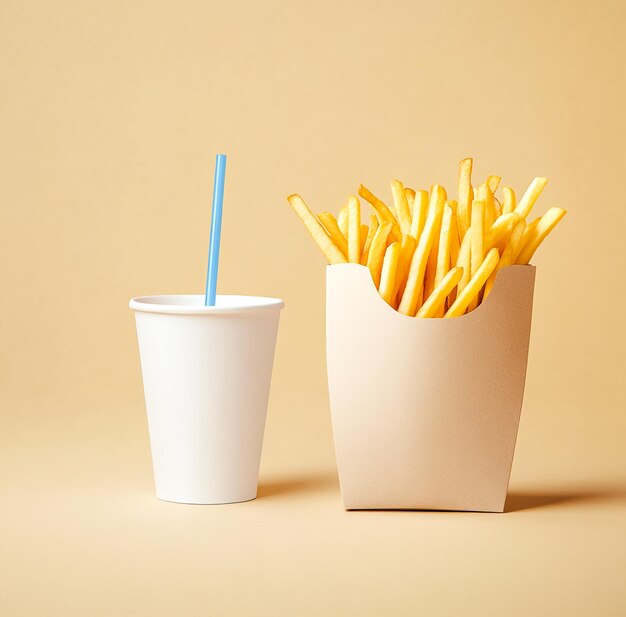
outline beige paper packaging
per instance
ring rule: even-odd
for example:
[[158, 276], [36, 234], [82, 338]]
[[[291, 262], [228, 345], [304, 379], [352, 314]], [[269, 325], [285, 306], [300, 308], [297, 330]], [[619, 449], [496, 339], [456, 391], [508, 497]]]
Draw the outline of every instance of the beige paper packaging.
[[535, 266], [512, 266], [501, 269], [488, 299], [470, 314], [450, 319], [418, 319], [399, 314], [380, 297], [367, 268], [356, 263], [327, 266], [327, 361], [331, 413], [342, 498], [346, 509], [418, 509], [503, 512], [508, 486], [523, 396], [527, 363], [535, 273]]

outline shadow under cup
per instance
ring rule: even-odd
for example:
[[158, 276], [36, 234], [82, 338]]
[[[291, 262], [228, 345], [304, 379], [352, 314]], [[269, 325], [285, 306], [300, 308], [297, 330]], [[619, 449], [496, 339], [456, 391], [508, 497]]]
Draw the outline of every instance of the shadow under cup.
[[140, 297], [130, 300], [130, 306], [135, 312], [157, 498], [181, 503], [212, 504], [246, 501], [256, 498], [260, 459], [280, 312], [284, 305], [280, 299], [249, 296], [218, 296], [215, 307], [204, 307], [204, 295], [169, 295]]

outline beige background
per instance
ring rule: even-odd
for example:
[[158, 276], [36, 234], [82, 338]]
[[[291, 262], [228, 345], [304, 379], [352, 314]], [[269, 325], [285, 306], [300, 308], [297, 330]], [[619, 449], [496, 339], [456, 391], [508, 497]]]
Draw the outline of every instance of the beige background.
[[[2, 1], [0, 5], [0, 197], [1, 217], [0, 612], [4, 615], [410, 615], [623, 615], [626, 563], [625, 332], [623, 324], [626, 209], [624, 205], [625, 5], [621, 2], [314, 2]], [[437, 181], [453, 188], [459, 158], [474, 155], [477, 179], [496, 172], [521, 191], [535, 174], [552, 178], [540, 204], [568, 207], [569, 215], [536, 258], [537, 286], [527, 391], [506, 514], [343, 512], [338, 495], [324, 371], [324, 265], [283, 198], [298, 191], [317, 209], [335, 209], [361, 180], [384, 195], [393, 176], [419, 188]], [[161, 503], [154, 498], [133, 317], [126, 304], [131, 295], [203, 291], [213, 158], [219, 150], [229, 154], [220, 291], [281, 296], [285, 299], [262, 464], [260, 498], [252, 503], [222, 507], [192, 507]]]

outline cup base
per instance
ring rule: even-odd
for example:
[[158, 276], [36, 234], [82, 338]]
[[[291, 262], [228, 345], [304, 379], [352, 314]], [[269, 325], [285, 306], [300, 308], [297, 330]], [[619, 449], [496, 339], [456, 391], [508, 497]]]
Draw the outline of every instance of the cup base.
[[157, 494], [156, 496], [159, 500], [167, 502], [188, 505], [223, 505], [247, 502], [256, 499], [257, 495], [255, 493], [253, 496], [238, 498], [210, 499], [205, 499], [177, 497], [170, 497], [162, 496]]

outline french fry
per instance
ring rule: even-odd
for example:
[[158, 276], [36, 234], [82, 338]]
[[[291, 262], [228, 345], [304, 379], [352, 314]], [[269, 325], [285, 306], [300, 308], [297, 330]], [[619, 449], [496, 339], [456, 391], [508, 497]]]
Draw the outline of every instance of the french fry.
[[424, 229], [419, 239], [418, 244], [412, 259], [405, 289], [398, 309], [402, 314], [414, 316], [417, 310], [418, 295], [423, 285], [425, 270], [429, 255], [436, 236], [439, 230], [446, 200], [446, 193], [442, 186], [436, 185], [431, 189], [429, 210]]
[[445, 300], [450, 294], [461, 278], [464, 270], [460, 267], [453, 267], [438, 284], [432, 293], [417, 312], [416, 317], [427, 318], [432, 317], [443, 316]]
[[450, 230], [452, 222], [452, 210], [449, 200], [444, 207], [439, 234], [435, 239], [426, 264], [426, 273], [424, 276], [424, 294], [423, 299], [426, 300], [441, 281], [450, 267]]
[[510, 213], [514, 211], [516, 206], [516, 196], [514, 191], [509, 187], [503, 187], [503, 201], [502, 214], [506, 214]]
[[368, 233], [364, 244], [360, 261], [361, 265], [366, 265], [369, 251], [372, 242], [377, 229], [379, 226], [378, 219], [375, 215], [371, 215], [370, 219], [370, 223]]
[[494, 194], [495, 194], [499, 186], [501, 179], [501, 177], [496, 175], [491, 175], [487, 177], [486, 183], [493, 195]]
[[379, 226], [375, 234], [368, 254], [367, 265], [369, 269], [376, 287], [379, 287], [383, 262], [387, 245], [387, 241], [392, 231], [393, 225], [390, 221], [386, 221]]
[[523, 246], [515, 263], [522, 264], [528, 264], [538, 247], [559, 222], [566, 215], [566, 210], [560, 208], [552, 207], [542, 216], [531, 235]]
[[416, 195], [416, 191], [411, 188], [407, 187], [404, 188], [410, 212], [413, 213], [414, 203]]
[[471, 229], [472, 230], [471, 241], [471, 275], [473, 276], [481, 264], [484, 258], [484, 234], [485, 222], [484, 218], [485, 202], [478, 200], [474, 200], [472, 204]]
[[484, 209], [485, 229], [488, 229], [492, 225], [495, 220], [496, 216], [495, 202], [493, 194], [485, 182], [476, 189], [475, 194], [474, 201], [482, 201], [484, 204]]
[[532, 182], [518, 203], [514, 211], [524, 218], [527, 218], [539, 196], [545, 187], [548, 181], [548, 178], [536, 177]]
[[377, 197], [363, 185], [361, 184], [358, 191], [359, 196], [366, 200], [374, 209], [378, 215], [380, 222], [392, 222], [392, 241], [397, 241], [401, 240], [402, 234], [400, 226], [395, 216], [394, 215], [384, 202]]
[[363, 253], [365, 242], [369, 232], [369, 226], [365, 224], [361, 224], [360, 243], [359, 262], [357, 263], [360, 263], [360, 259]]
[[450, 261], [451, 265], [456, 264], [460, 246], [457, 211], [458, 205], [455, 200], [449, 200], [447, 204], [452, 210], [450, 233]]
[[347, 203], [339, 211], [337, 219], [338, 221], [338, 225], [342, 233], [347, 240], [349, 233], [348, 226], [349, 228], [349, 213]]
[[450, 253], [451, 227], [453, 211], [450, 205], [446, 204], [442, 218], [441, 228], [439, 242], [437, 260], [437, 266], [435, 280], [435, 286], [439, 285], [450, 268], [451, 257]]
[[407, 278], [412, 258], [417, 245], [417, 241], [412, 235], [406, 235], [403, 237], [396, 277], [396, 285], [394, 294], [394, 298], [397, 298], [399, 294], [402, 294]]
[[[473, 278], [484, 260], [484, 229], [485, 221], [484, 217], [485, 207], [485, 202], [478, 200], [474, 200], [472, 204], [471, 219], [471, 232], [472, 230], [470, 249], [470, 270], [471, 278]], [[472, 311], [478, 304], [478, 295], [472, 299], [468, 308]]]
[[471, 183], [471, 177], [473, 161], [470, 157], [460, 161], [459, 166], [458, 197], [458, 208], [457, 215], [461, 239], [465, 234], [470, 226], [471, 218], [471, 206], [473, 199], [473, 191]]
[[409, 234], [418, 240], [424, 228], [428, 211], [428, 207], [429, 195], [427, 191], [420, 190], [416, 193], [412, 213], [412, 219], [411, 228]]
[[[428, 259], [424, 276], [423, 293], [423, 299], [427, 299], [434, 289], [435, 285], [435, 280], [437, 265], [437, 257], [439, 248], [439, 238], [440, 230], [435, 236]], [[418, 303], [418, 308], [422, 304]]]
[[338, 247], [347, 259], [348, 257], [348, 242], [342, 233], [334, 216], [334, 215], [328, 212], [323, 212], [318, 214], [318, 218], [326, 230], [331, 239]]
[[[425, 274], [424, 283], [423, 300], [427, 299], [433, 291], [438, 282], [437, 278], [437, 274], [439, 266], [439, 257], [441, 237], [443, 226], [443, 222], [446, 210], [449, 206], [447, 201], [444, 207], [444, 214], [442, 217], [442, 223], [438, 232], [435, 237], [427, 263]], [[444, 252], [449, 255], [449, 246], [444, 248]], [[422, 303], [418, 302], [418, 308]], [[442, 279], [445, 272], [441, 275]], [[449, 269], [449, 264], [446, 270]]]
[[360, 236], [361, 228], [360, 203], [356, 196], [350, 196], [348, 200], [348, 258], [350, 263], [359, 263], [361, 254], [360, 248], [361, 244]]
[[340, 249], [331, 239], [322, 226], [299, 195], [293, 194], [287, 198], [291, 206], [302, 221], [313, 239], [322, 251], [330, 264], [346, 263], [346, 258]]
[[468, 283], [471, 277], [471, 238], [472, 234], [470, 228], [465, 235], [461, 243], [458, 257], [455, 265], [463, 269], [463, 273], [458, 285], [457, 293], [460, 293]]
[[496, 219], [492, 226], [486, 231], [484, 243], [486, 251], [494, 247], [499, 248], [499, 252], [502, 252], [507, 244], [508, 238], [515, 226], [522, 220], [520, 216], [513, 212], [502, 215]]
[[483, 296], [483, 302], [489, 295], [493, 287], [497, 273], [503, 267], [514, 264], [518, 254], [523, 234], [526, 227], [525, 219], [519, 218], [518, 222], [513, 229], [510, 235], [509, 239], [496, 267], [490, 276], [485, 285]]
[[541, 217], [534, 218], [534, 220], [527, 224], [522, 237], [520, 245], [520, 252], [530, 239], [533, 235]]
[[[450, 260], [451, 267], [455, 267], [458, 263], [459, 259], [461, 240], [459, 234], [457, 210], [458, 210], [458, 204], [454, 199], [447, 202], [453, 210], [453, 214], [451, 224]], [[446, 307], [453, 302], [456, 297], [457, 287], [455, 287], [445, 302]]]
[[456, 300], [443, 316], [446, 318], [457, 317], [463, 315], [478, 295], [488, 279], [496, 267], [499, 260], [498, 250], [494, 248], [490, 250], [482, 263], [462, 292], [458, 293]]
[[402, 234], [409, 234], [411, 227], [411, 213], [409, 207], [408, 201], [404, 186], [399, 180], [393, 180], [391, 183], [391, 187], [396, 215], [400, 225]]
[[522, 218], [516, 226], [519, 230], [517, 232], [514, 228], [515, 235], [512, 233], [503, 253], [507, 253], [506, 265], [510, 265], [515, 264], [520, 251], [521, 251], [524, 235], [527, 225], [526, 220]]
[[382, 297], [388, 304], [392, 305], [394, 298], [396, 276], [399, 260], [401, 246], [399, 242], [394, 242], [387, 247], [382, 266], [382, 270], [379, 288], [379, 292]]
[[494, 220], [501, 216], [502, 214], [502, 205], [494, 195], [494, 202], [495, 218]]

